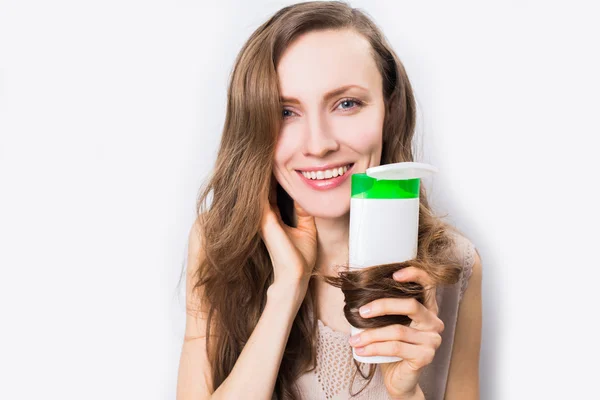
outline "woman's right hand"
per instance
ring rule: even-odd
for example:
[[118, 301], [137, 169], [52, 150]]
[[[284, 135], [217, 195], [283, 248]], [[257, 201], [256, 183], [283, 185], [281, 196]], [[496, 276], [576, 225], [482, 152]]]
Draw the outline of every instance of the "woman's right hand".
[[277, 182], [274, 177], [268, 200], [263, 202], [263, 211], [261, 225], [261, 236], [268, 250], [274, 268], [274, 279], [273, 284], [295, 285], [308, 283], [316, 261], [317, 247], [317, 233], [314, 218], [303, 209], [294, 200], [294, 208], [297, 219], [297, 228], [291, 227], [283, 223], [276, 201], [276, 186]]

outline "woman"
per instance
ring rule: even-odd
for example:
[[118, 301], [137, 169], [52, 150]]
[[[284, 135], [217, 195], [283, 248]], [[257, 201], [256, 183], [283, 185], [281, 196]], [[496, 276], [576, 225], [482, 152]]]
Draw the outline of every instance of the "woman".
[[[481, 261], [470, 241], [431, 212], [423, 187], [420, 195], [419, 246], [422, 250], [421, 235], [452, 237], [456, 254], [463, 260], [464, 269], [457, 285], [435, 288], [423, 305], [413, 299], [381, 298], [365, 306], [371, 310], [363, 319], [386, 314], [409, 315], [411, 326], [394, 325], [362, 331], [357, 341], [350, 340], [350, 326], [343, 313], [344, 296], [341, 290], [314, 278], [315, 272], [334, 276], [334, 266], [348, 262], [350, 175], [380, 164], [413, 160], [412, 143], [415, 120], [415, 102], [405, 70], [379, 30], [365, 14], [341, 2], [307, 2], [283, 8], [253, 33], [238, 55], [229, 87], [226, 119], [215, 169], [198, 202], [198, 219], [190, 231], [188, 250], [186, 335], [180, 360], [177, 399], [351, 398], [365, 381], [348, 380], [353, 367], [351, 345], [361, 354], [401, 356], [402, 361], [379, 365], [357, 398], [376, 399], [478, 399], [478, 365], [481, 329]], [[407, 267], [397, 281], [421, 283], [424, 287], [432, 280], [422, 269]]]

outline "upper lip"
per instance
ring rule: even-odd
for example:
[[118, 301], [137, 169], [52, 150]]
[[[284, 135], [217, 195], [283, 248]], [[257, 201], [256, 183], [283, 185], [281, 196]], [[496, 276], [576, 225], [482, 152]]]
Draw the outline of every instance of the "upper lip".
[[322, 171], [341, 167], [350, 166], [354, 163], [350, 162], [345, 162], [347, 163], [325, 164], [327, 165], [317, 166], [311, 167], [299, 168], [296, 170], [303, 172]]

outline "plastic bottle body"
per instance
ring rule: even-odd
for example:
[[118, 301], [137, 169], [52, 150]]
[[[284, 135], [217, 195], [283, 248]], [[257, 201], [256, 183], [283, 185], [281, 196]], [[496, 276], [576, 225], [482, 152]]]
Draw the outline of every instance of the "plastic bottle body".
[[[417, 254], [418, 234], [419, 198], [391, 199], [352, 198], [350, 215], [349, 258], [350, 270], [395, 262], [400, 262], [415, 258]], [[387, 363], [403, 360], [398, 357], [370, 356], [361, 356], [356, 354], [353, 347], [353, 356], [357, 361], [367, 363]], [[352, 336], [364, 330], [352, 326], [351, 331]]]
[[[397, 262], [402, 262], [416, 258], [418, 245], [419, 209], [419, 198], [421, 178], [437, 172], [437, 168], [428, 164], [416, 162], [401, 162], [368, 168], [366, 173], [352, 174], [350, 217], [349, 256], [349, 269], [356, 269]], [[384, 363], [402, 361], [401, 357], [371, 356], [358, 356], [353, 347], [353, 358], [362, 363]], [[352, 326], [351, 335], [357, 334], [363, 330]]]

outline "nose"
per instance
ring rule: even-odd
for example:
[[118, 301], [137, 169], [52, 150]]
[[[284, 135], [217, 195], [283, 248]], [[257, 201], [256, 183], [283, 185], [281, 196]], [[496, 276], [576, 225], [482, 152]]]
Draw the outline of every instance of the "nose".
[[303, 155], [306, 156], [323, 157], [329, 153], [339, 149], [339, 144], [332, 133], [327, 123], [322, 116], [316, 115], [312, 118], [308, 118], [309, 122], [307, 127], [303, 149]]

